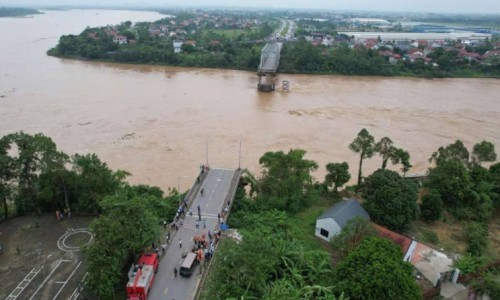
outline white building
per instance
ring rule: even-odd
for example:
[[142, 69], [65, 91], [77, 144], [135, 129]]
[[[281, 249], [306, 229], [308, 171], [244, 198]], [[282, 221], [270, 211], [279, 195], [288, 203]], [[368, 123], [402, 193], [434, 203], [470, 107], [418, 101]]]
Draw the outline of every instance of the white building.
[[127, 44], [127, 38], [125, 36], [119, 35], [117, 35], [113, 37], [113, 42], [119, 44]]
[[176, 41], [173, 41], [174, 53], [181, 53], [182, 49], [181, 48], [183, 44], [183, 42], [178, 40], [174, 40]]
[[336, 204], [336, 205], [329, 209], [317, 218], [316, 223], [315, 235], [320, 238], [326, 241], [330, 241], [331, 238], [340, 233], [341, 229], [346, 225], [348, 221], [358, 217], [369, 220], [369, 215], [361, 206], [355, 199], [351, 199], [349, 200], [344, 200]]

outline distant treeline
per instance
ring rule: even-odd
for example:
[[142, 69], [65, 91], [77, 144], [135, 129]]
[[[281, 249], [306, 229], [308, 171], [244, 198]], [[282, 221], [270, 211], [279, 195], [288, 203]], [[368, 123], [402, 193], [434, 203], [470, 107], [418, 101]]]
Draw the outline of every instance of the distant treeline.
[[[181, 53], [175, 53], [171, 38], [160, 38], [151, 36], [148, 30], [148, 22], [132, 28], [129, 24], [124, 23], [116, 27], [116, 33], [128, 38], [129, 44], [118, 44], [113, 41], [113, 36], [106, 32], [107, 28], [88, 28], [79, 35], [66, 35], [61, 37], [57, 46], [48, 51], [49, 55], [60, 57], [97, 60], [127, 63], [158, 64], [177, 66], [234, 69], [255, 71], [259, 66], [261, 50], [264, 44], [263, 38], [273, 32], [273, 27], [265, 24], [255, 31], [244, 32], [235, 37], [215, 33], [208, 29], [192, 39], [196, 41], [196, 46], [184, 43]], [[303, 38], [295, 42], [285, 43], [281, 55], [279, 72], [290, 73], [393, 76], [411, 76], [431, 78], [452, 77], [485, 77], [500, 78], [500, 70], [498, 62], [484, 64], [459, 58], [457, 50], [447, 51], [439, 48], [428, 56], [431, 62], [402, 60], [392, 64], [377, 51], [361, 47], [351, 48], [346, 44], [340, 44], [335, 47], [314, 46]], [[395, 49], [394, 52], [404, 55], [403, 51]]]
[[495, 64], [481, 64], [474, 61], [470, 62], [459, 58], [457, 51], [446, 51], [442, 49], [438, 49], [428, 56], [433, 60], [429, 63], [422, 61], [412, 62], [403, 60], [391, 65], [378, 51], [361, 47], [353, 49], [346, 44], [331, 48], [313, 46], [308, 42], [303, 40], [293, 43], [286, 43], [281, 53], [280, 70], [286, 73], [296, 73], [358, 75], [395, 76], [412, 76], [433, 78], [450, 77], [500, 77], [500, 67]]
[[43, 13], [35, 9], [25, 8], [4, 7], [3, 7], [0, 7], [0, 17], [10, 17], [23, 16], [36, 14], [40, 14]]

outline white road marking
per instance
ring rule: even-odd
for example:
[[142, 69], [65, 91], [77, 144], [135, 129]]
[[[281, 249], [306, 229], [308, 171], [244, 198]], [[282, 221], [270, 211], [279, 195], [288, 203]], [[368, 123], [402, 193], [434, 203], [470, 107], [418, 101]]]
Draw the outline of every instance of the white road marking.
[[62, 286], [54, 297], [53, 300], [55, 300], [60, 293], [64, 288], [67, 283], [71, 278], [79, 267], [81, 265], [82, 261], [80, 261], [76, 267], [65, 282], [64, 282], [63, 286]]
[[[36, 267], [31, 270], [26, 276], [11, 293], [6, 299], [7, 300], [15, 300], [36, 276], [43, 268], [44, 266], [39, 267], [41, 268], [36, 269]], [[29, 279], [30, 275], [34, 275], [31, 278], [30, 277]]]
[[83, 291], [83, 288], [85, 284], [84, 279], [88, 276], [88, 272], [87, 271], [81, 280], [79, 284], [79, 285], [83, 283], [82, 287], [79, 293], [78, 290], [79, 286], [76, 287], [74, 291], [71, 295], [68, 300], [74, 300], [78, 299], [79, 296], [81, 291]]
[[47, 281], [52, 275], [62, 262], [62, 260], [60, 260], [55, 267], [46, 278], [34, 293], [29, 299], [30, 300], [32, 300], [40, 289], [42, 288]]

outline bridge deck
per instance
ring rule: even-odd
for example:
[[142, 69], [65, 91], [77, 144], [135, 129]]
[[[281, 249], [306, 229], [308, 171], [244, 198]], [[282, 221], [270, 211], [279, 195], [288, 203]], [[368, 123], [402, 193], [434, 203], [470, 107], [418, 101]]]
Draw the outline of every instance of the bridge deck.
[[[172, 238], [166, 254], [161, 260], [160, 266], [149, 296], [148, 300], [173, 299], [193, 299], [195, 295], [198, 284], [201, 278], [198, 265], [192, 277], [186, 278], [180, 276], [174, 277], [174, 267], [180, 270], [180, 265], [183, 260], [181, 255], [184, 250], [190, 251], [193, 244], [192, 236], [204, 234], [207, 236], [208, 229], [212, 231], [218, 227], [218, 215], [227, 204], [228, 199], [233, 201], [234, 191], [237, 187], [238, 180], [240, 175], [240, 170], [228, 169], [220, 169], [214, 168], [209, 170], [201, 184], [195, 184], [197, 188], [195, 193], [192, 195], [194, 198], [189, 209], [193, 212], [191, 217], [187, 211], [182, 225]], [[201, 218], [205, 220], [206, 228], [203, 228], [203, 222], [200, 222], [199, 230], [195, 227], [195, 223], [198, 218], [198, 205], [200, 208]], [[197, 191], [201, 188], [205, 188], [203, 196]], [[179, 247], [179, 239], [182, 239], [182, 248]]]
[[282, 47], [282, 42], [274, 42], [266, 44], [261, 53], [261, 59], [258, 70], [258, 73], [276, 73], [279, 63], [280, 58], [280, 54]]

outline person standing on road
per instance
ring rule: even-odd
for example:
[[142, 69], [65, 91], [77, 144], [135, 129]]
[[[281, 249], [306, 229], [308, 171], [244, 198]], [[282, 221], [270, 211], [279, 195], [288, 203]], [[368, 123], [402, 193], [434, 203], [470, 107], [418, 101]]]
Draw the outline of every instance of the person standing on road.
[[168, 245], [170, 238], [170, 233], [171, 232], [167, 231], [166, 236], [166, 242]]
[[165, 220], [163, 221], [164, 229], [168, 228], [167, 227], [167, 221]]
[[164, 243], [161, 245], [162, 251], [162, 255], [164, 255], [166, 250], [166, 243]]
[[200, 221], [196, 220], [195, 225], [195, 226], [198, 231], [199, 227], [199, 222]]
[[182, 248], [182, 239], [179, 239], [179, 248]]
[[206, 229], [207, 228], [206, 223], [206, 219], [203, 219], [203, 229]]
[[174, 267], [174, 277], [178, 277], [177, 276], [178, 271], [176, 267]]

